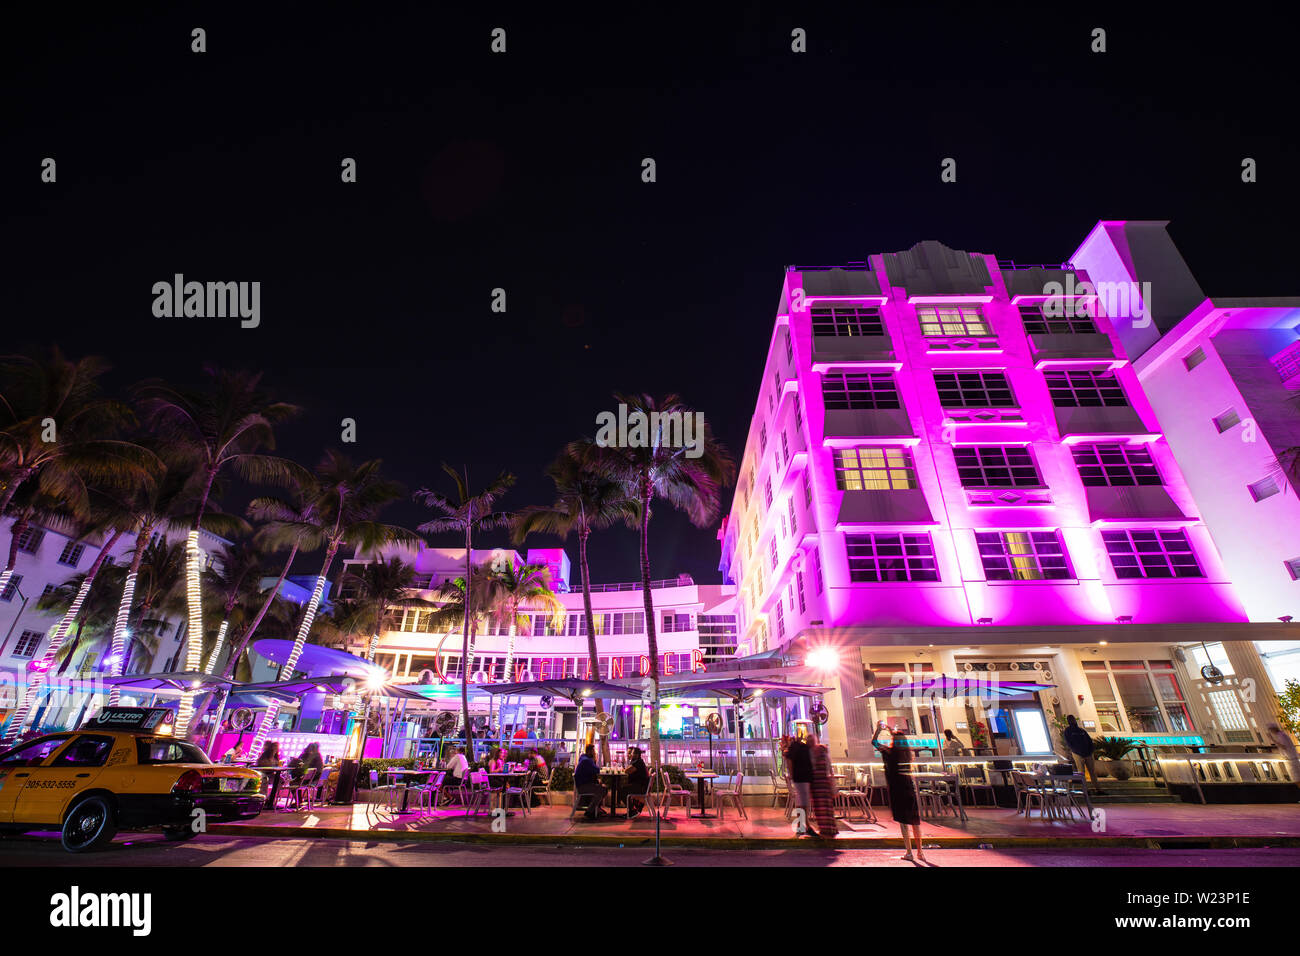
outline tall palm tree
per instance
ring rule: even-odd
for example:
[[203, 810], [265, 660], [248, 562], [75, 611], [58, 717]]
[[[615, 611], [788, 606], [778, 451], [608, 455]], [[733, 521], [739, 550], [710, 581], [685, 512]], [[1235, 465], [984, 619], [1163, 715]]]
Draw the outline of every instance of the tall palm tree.
[[468, 750], [472, 752], [468, 698], [470, 636], [471, 620], [476, 612], [472, 553], [474, 532], [491, 530], [507, 525], [512, 515], [493, 511], [495, 503], [515, 482], [515, 476], [504, 471], [478, 493], [470, 494], [467, 473], [463, 476], [444, 461], [442, 468], [454, 480], [457, 498], [452, 499], [425, 487], [416, 492], [415, 498], [441, 515], [417, 527], [423, 533], [441, 533], [454, 532], [463, 535], [465, 550], [465, 605], [462, 623], [462, 715]]
[[316, 536], [317, 524], [314, 514], [314, 503], [318, 495], [313, 478], [292, 487], [288, 498], [260, 497], [249, 503], [247, 512], [250, 517], [270, 522], [259, 529], [255, 538], [255, 545], [264, 551], [276, 551], [288, 545], [289, 553], [274, 584], [266, 590], [260, 609], [242, 629], [222, 676], [231, 679], [237, 662], [244, 659], [248, 644], [275, 603], [302, 544], [304, 536]]
[[556, 497], [550, 506], [531, 506], [520, 511], [512, 525], [513, 540], [520, 545], [530, 533], [547, 533], [566, 539], [570, 533], [576, 532], [579, 546], [579, 560], [590, 667], [594, 680], [601, 680], [594, 617], [592, 608], [588, 554], [588, 540], [593, 530], [604, 529], [617, 522], [631, 523], [637, 520], [637, 501], [628, 497], [622, 484], [588, 465], [566, 448], [546, 470], [556, 488]]
[[[313, 498], [304, 522], [302, 513], [266, 511], [265, 539], [274, 543], [300, 542], [305, 551], [325, 547], [325, 557], [289, 656], [281, 670], [281, 680], [292, 677], [316, 615], [333, 561], [340, 547], [346, 544], [355, 547], [359, 553], [370, 552], [390, 543], [413, 544], [420, 540], [417, 534], [399, 526], [382, 524], [376, 520], [379, 512], [403, 495], [400, 485], [380, 476], [381, 461], [377, 459], [355, 465], [341, 453], [329, 450], [318, 465], [311, 483]], [[249, 752], [255, 757], [259, 755], [279, 707], [273, 702], [264, 715]]]
[[[658, 429], [651, 429], [647, 441], [633, 446], [602, 446], [588, 440], [571, 444], [571, 455], [621, 484], [628, 495], [639, 502], [641, 583], [654, 706], [658, 704], [660, 671], [649, 556], [649, 525], [654, 500], [659, 497], [686, 514], [697, 527], [707, 527], [719, 514], [721, 488], [733, 482], [737, 466], [728, 451], [715, 439], [706, 421], [697, 457], [687, 457], [686, 448], [667, 443], [664, 424], [677, 415], [680, 422], [696, 413], [673, 394], [658, 400], [649, 395], [614, 394], [615, 400], [628, 406], [629, 421], [638, 411], [650, 422], [658, 422]], [[652, 762], [657, 769], [660, 761], [658, 714], [653, 712], [650, 723]]]
[[[142, 479], [157, 463], [153, 455], [135, 443], [118, 439], [117, 435], [134, 421], [130, 407], [105, 397], [100, 380], [109, 367], [102, 358], [88, 357], [72, 362], [56, 348], [42, 356], [13, 355], [0, 357], [0, 515], [7, 514], [18, 490], [34, 479], [45, 497], [62, 502], [67, 511], [88, 512], [91, 482], [116, 485]], [[11, 547], [9, 560], [0, 575], [0, 590], [6, 587], [14, 569], [15, 550]], [[16, 540], [27, 529], [29, 517], [19, 513], [10, 531]]]
[[[299, 407], [272, 399], [260, 386], [261, 373], [219, 369], [210, 366], [203, 368], [209, 384], [204, 389], [181, 389], [156, 380], [139, 385], [136, 396], [148, 424], [182, 456], [190, 461], [200, 478], [197, 507], [187, 541], [186, 593], [189, 621], [202, 633], [201, 575], [204, 563], [198, 534], [214, 482], [222, 472], [232, 467], [241, 477], [254, 482], [285, 485], [302, 478], [302, 469], [288, 460], [264, 454], [275, 447], [274, 427], [298, 414]], [[185, 736], [192, 713], [193, 692], [184, 693], [178, 711], [175, 734]], [[201, 640], [189, 642], [186, 670], [198, 670], [201, 663]]]
[[512, 561], [506, 561], [501, 568], [493, 568], [493, 574], [498, 580], [498, 596], [491, 615], [499, 625], [509, 626], [508, 648], [505, 663], [505, 680], [511, 680], [517, 634], [532, 633], [532, 618], [523, 610], [541, 610], [549, 614], [553, 627], [563, 628], [565, 606], [550, 588], [550, 570], [543, 564], [525, 564], [515, 567]]

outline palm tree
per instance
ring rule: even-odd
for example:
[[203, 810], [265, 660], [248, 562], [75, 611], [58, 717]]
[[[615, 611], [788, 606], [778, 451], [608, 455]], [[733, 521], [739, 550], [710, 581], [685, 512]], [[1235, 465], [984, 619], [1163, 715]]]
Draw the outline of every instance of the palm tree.
[[566, 448], [545, 471], [555, 485], [557, 495], [550, 506], [531, 506], [522, 510], [512, 525], [514, 542], [520, 545], [530, 533], [549, 533], [564, 539], [573, 531], [578, 535], [580, 570], [590, 667], [594, 680], [601, 680], [591, 594], [587, 546], [591, 531], [606, 528], [616, 522], [632, 523], [637, 519], [637, 502], [628, 497], [621, 483], [584, 464], [582, 460]]
[[462, 715], [468, 748], [472, 757], [468, 695], [470, 638], [471, 618], [477, 613], [472, 560], [473, 535], [475, 531], [485, 531], [505, 526], [511, 519], [512, 515], [492, 511], [495, 503], [515, 483], [515, 476], [505, 471], [476, 494], [470, 495], [467, 473], [464, 477], [444, 462], [442, 468], [454, 480], [457, 496], [455, 500], [426, 488], [417, 491], [415, 498], [442, 515], [417, 527], [423, 533], [455, 532], [464, 536], [466, 572], [464, 597], [465, 607], [462, 616]]
[[278, 597], [282, 586], [302, 545], [304, 536], [314, 536], [317, 532], [317, 522], [314, 515], [314, 502], [319, 495], [313, 478], [292, 487], [290, 498], [260, 497], [249, 503], [247, 512], [250, 517], [267, 522], [257, 533], [254, 544], [261, 549], [273, 551], [289, 546], [289, 554], [274, 585], [266, 591], [260, 609], [243, 630], [223, 672], [225, 678], [230, 679], [233, 675], [236, 662], [243, 659], [249, 642]]
[[[109, 485], [127, 484], [144, 478], [157, 463], [153, 455], [135, 443], [116, 439], [120, 430], [134, 422], [129, 407], [105, 397], [99, 381], [109, 367], [103, 359], [91, 357], [70, 361], [56, 347], [45, 357], [13, 355], [0, 358], [0, 515], [7, 513], [18, 491], [34, 478], [45, 498], [60, 501], [67, 511], [84, 514], [89, 511], [91, 482]], [[11, 546], [9, 561], [0, 573], [0, 591], [6, 587], [13, 572], [16, 550]], [[15, 541], [28, 527], [29, 516], [19, 512], [10, 531]]]
[[[274, 400], [260, 388], [261, 374], [207, 367], [203, 370], [209, 381], [207, 389], [180, 389], [154, 379], [137, 388], [137, 398], [149, 425], [194, 467], [200, 481], [195, 515], [188, 536], [186, 585], [188, 617], [193, 627], [202, 629], [201, 579], [203, 559], [198, 536], [214, 482], [222, 472], [230, 467], [248, 481], [285, 485], [302, 478], [302, 469], [290, 461], [262, 453], [275, 448], [274, 427], [298, 414], [299, 407]], [[193, 693], [187, 691], [182, 697], [174, 733], [182, 737], [186, 735], [193, 708]], [[186, 670], [198, 670], [201, 663], [201, 640], [189, 642]]]
[[[417, 601], [411, 596], [416, 587], [415, 567], [395, 556], [386, 560], [382, 557], [363, 566], [361, 570], [347, 572], [340, 581], [340, 592], [347, 584], [357, 592], [344, 609], [356, 618], [359, 626], [351, 633], [362, 633], [368, 629], [370, 633], [365, 659], [373, 661], [379, 641], [396, 608], [422, 602]], [[335, 619], [340, 622], [347, 620], [344, 615]]]
[[[401, 486], [380, 476], [381, 461], [377, 459], [355, 465], [344, 455], [330, 449], [321, 461], [311, 482], [312, 498], [305, 513], [278, 512], [271, 507], [263, 517], [269, 519], [263, 531], [268, 541], [277, 544], [299, 542], [305, 551], [325, 547], [325, 557], [289, 656], [281, 670], [281, 679], [289, 679], [293, 674], [316, 615], [333, 561], [340, 547], [345, 544], [356, 547], [358, 553], [370, 552], [389, 544], [412, 544], [421, 540], [415, 533], [401, 527], [379, 523], [376, 518], [385, 507], [402, 496]], [[273, 702], [264, 715], [250, 750], [254, 757], [258, 755], [279, 707]]]
[[[628, 406], [629, 421], [638, 411], [649, 422], [658, 422], [645, 443], [620, 447], [599, 445], [588, 440], [571, 444], [570, 455], [622, 485], [628, 496], [639, 502], [641, 578], [654, 707], [659, 705], [659, 660], [651, 581], [649, 553], [649, 525], [654, 499], [661, 498], [685, 513], [697, 527], [706, 527], [716, 519], [720, 508], [720, 489], [734, 480], [736, 465], [728, 451], [716, 440], [707, 424], [700, 439], [699, 456], [687, 457], [686, 448], [667, 444], [664, 433], [665, 423], [680, 415], [678, 421], [693, 420], [695, 413], [674, 394], [658, 400], [648, 395], [615, 394], [615, 400]], [[652, 714], [650, 724], [652, 763], [657, 770], [660, 756], [657, 712]]]
[[505, 665], [505, 680], [510, 681], [515, 652], [516, 637], [520, 633], [531, 634], [531, 616], [520, 612], [525, 609], [546, 611], [551, 615], [553, 626], [562, 628], [565, 619], [564, 606], [550, 587], [550, 571], [544, 564], [524, 564], [516, 568], [511, 561], [506, 561], [502, 567], [491, 569], [498, 582], [498, 595], [491, 615], [499, 625], [509, 626], [510, 630]]
[[[157, 653], [161, 639], [159, 630], [167, 617], [184, 615], [187, 607], [184, 590], [186, 563], [185, 542], [171, 541], [161, 536], [154, 540], [137, 541], [137, 549], [143, 548], [138, 567], [133, 557], [133, 567], [137, 567], [134, 592], [141, 599], [136, 609], [134, 625], [127, 628], [133, 646], [147, 653], [146, 663], [152, 662]], [[130, 673], [131, 654], [127, 654], [119, 673]], [[117, 699], [110, 691], [110, 703], [116, 703]], [[115, 627], [115, 648], [117, 640]]]

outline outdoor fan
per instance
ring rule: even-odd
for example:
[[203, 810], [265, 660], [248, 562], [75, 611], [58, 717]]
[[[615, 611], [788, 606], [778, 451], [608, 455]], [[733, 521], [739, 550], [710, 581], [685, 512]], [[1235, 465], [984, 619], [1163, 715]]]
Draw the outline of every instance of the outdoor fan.
[[434, 681], [434, 672], [430, 669], [424, 669], [419, 674], [417, 683], [421, 685], [431, 685]]
[[252, 725], [254, 718], [252, 710], [244, 706], [233, 711], [230, 718], [231, 728], [241, 733], [246, 730]]
[[716, 736], [720, 735], [723, 730], [723, 721], [721, 715], [716, 712], [711, 712], [705, 718], [704, 725], [709, 734]]
[[[1208, 663], [1199, 670], [1203, 678], [1210, 684], [1215, 685], [1222, 683], [1225, 678], [1223, 672], [1212, 663]], [[1202, 641], [1202, 648], [1208, 662], [1209, 659], [1209, 653], [1204, 641]]]
[[614, 720], [612, 716], [604, 711], [600, 711], [592, 718], [594, 729], [598, 735], [605, 736], [609, 734], [613, 727]]
[[812, 704], [809, 711], [812, 720], [819, 726], [824, 725], [829, 718], [829, 712], [824, 702], [819, 700]]
[[435, 728], [438, 736], [447, 736], [455, 727], [457, 720], [456, 716], [449, 711], [442, 711], [435, 720]]
[[540, 698], [540, 704], [544, 707], [548, 707], [552, 706], [554, 699], [551, 695], [542, 695]]

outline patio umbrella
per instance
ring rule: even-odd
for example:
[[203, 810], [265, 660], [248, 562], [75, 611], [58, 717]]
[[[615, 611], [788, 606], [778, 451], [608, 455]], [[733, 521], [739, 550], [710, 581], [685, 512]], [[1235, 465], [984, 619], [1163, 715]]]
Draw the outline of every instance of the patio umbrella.
[[868, 698], [887, 698], [896, 695], [909, 699], [928, 698], [936, 739], [936, 744], [943, 773], [947, 771], [946, 761], [942, 745], [936, 699], [951, 700], [962, 698], [993, 699], [1004, 699], [1042, 691], [1057, 686], [1053, 684], [1041, 684], [1028, 681], [1003, 681], [941, 675], [935, 678], [881, 687], [856, 696], [855, 699]]

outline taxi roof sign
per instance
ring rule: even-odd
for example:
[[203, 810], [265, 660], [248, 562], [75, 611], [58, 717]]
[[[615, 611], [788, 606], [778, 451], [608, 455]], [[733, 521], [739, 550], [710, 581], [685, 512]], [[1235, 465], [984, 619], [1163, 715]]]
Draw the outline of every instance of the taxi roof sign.
[[107, 707], [96, 716], [87, 720], [80, 729], [122, 730], [156, 730], [163, 724], [171, 724], [171, 710], [166, 708]]

